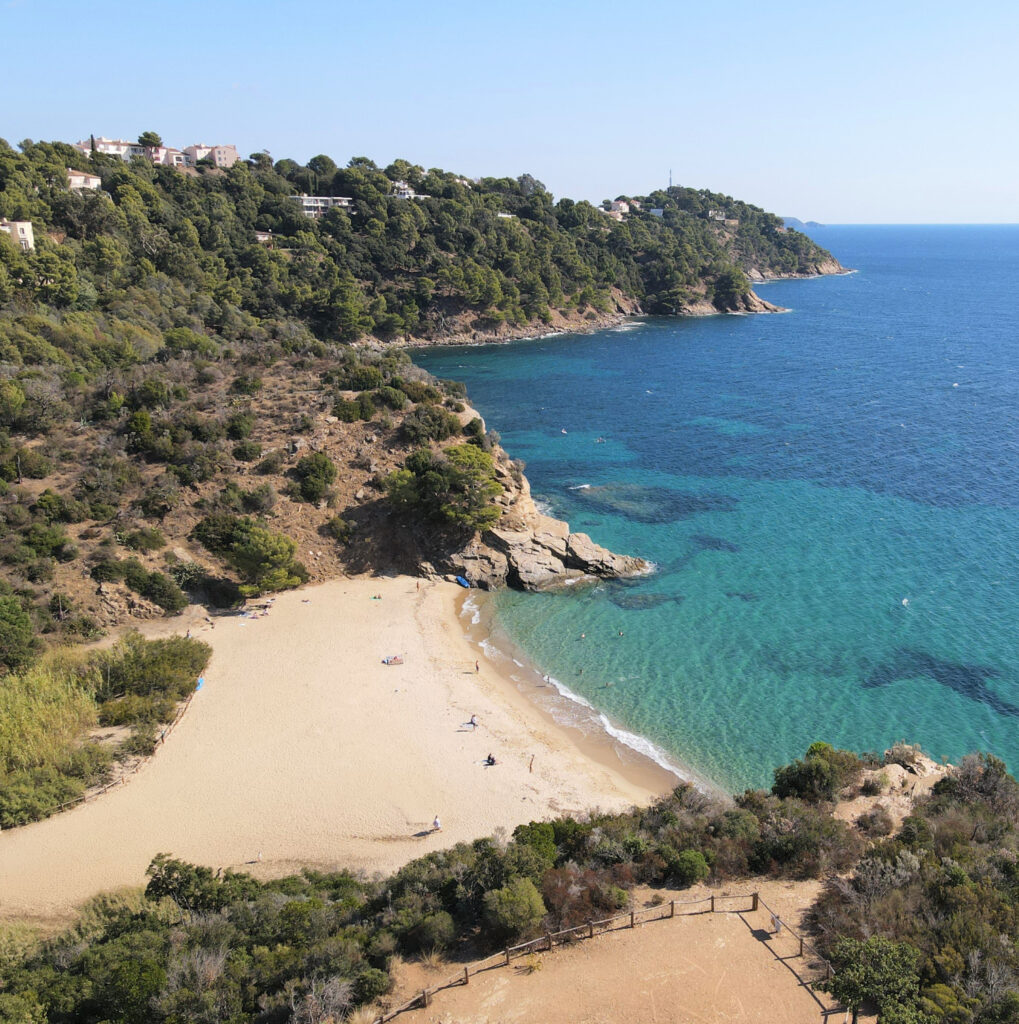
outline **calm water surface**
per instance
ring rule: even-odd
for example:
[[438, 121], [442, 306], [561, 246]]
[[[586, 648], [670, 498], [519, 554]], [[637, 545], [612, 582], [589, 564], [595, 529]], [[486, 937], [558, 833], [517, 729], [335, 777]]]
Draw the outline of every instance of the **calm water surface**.
[[1013, 296], [1019, 283], [1019, 227], [847, 227], [819, 229], [813, 235], [857, 274], [760, 286], [762, 296], [793, 311], [788, 315], [641, 321], [618, 330], [483, 348], [431, 350], [414, 358], [437, 376], [460, 379], [512, 456], [524, 459], [534, 494], [552, 512], [616, 551], [642, 555], [658, 565], [653, 577], [553, 595], [505, 593], [496, 598], [500, 625], [537, 664], [627, 729], [639, 733], [730, 790], [767, 783], [773, 767], [800, 754], [817, 738], [863, 751], [908, 738], [939, 758], [982, 748], [1019, 764], [1019, 671], [1015, 640], [1019, 609], [1019, 332]]

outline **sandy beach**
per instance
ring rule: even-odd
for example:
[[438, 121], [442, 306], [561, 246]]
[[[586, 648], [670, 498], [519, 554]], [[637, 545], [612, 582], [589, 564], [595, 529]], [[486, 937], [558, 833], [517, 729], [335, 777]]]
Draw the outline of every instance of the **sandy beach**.
[[[261, 877], [290, 873], [304, 867], [390, 871], [416, 856], [532, 820], [598, 807], [615, 810], [644, 802], [675, 784], [675, 778], [649, 761], [618, 754], [611, 742], [563, 729], [522, 695], [464, 632], [456, 613], [463, 591], [452, 585], [400, 577], [343, 579], [279, 596], [267, 617], [221, 616], [210, 626], [199, 609], [151, 625], [149, 635], [191, 630], [215, 649], [202, 686], [177, 728], [138, 773], [110, 792], [51, 819], [0, 834], [0, 916], [48, 921], [63, 918], [81, 901], [98, 892], [145, 883], [144, 869], [159, 851], [209, 866], [247, 870]], [[386, 655], [401, 655], [403, 665], [383, 665]], [[489, 752], [498, 760], [493, 768], [482, 763]]]

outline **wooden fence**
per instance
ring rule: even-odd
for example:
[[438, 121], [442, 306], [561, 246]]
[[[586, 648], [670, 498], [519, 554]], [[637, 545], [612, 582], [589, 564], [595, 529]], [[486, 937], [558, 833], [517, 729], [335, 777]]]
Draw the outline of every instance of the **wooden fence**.
[[[58, 805], [54, 809], [53, 814], [96, 798], [125, 783], [129, 776], [137, 773], [147, 763], [148, 758], [141, 758], [130, 771], [125, 771], [114, 781], [97, 788], [90, 789], [81, 795], [71, 800]], [[161, 746], [179, 722], [190, 705], [196, 691], [192, 690], [184, 701], [178, 706], [175, 716], [169, 725], [162, 729], [156, 741], [155, 747]]]
[[773, 910], [759, 897], [754, 901], [771, 915], [773, 924], [776, 928], [776, 933], [784, 928], [791, 938], [798, 943], [798, 956], [802, 958], [807, 950], [824, 965], [825, 979], [830, 980], [834, 974], [834, 970], [830, 961], [823, 957], [817, 949], [792, 928]]
[[[642, 924], [698, 913], [741, 913], [757, 911], [761, 906], [770, 913], [774, 922], [781, 925], [799, 944], [799, 955], [810, 949], [825, 965], [827, 979], [833, 975], [831, 964], [825, 959], [761, 900], [758, 892], [748, 894], [714, 895], [691, 901], [672, 900], [649, 908], [633, 909], [623, 914], [600, 920], [595, 920], [557, 932], [547, 932], [542, 936], [524, 943], [509, 947], [482, 960], [466, 965], [455, 975], [442, 983], [423, 989], [402, 1005], [376, 1018], [372, 1024], [385, 1024], [406, 1011], [429, 1006], [433, 995], [445, 989], [469, 984], [471, 976], [493, 969], [510, 966], [512, 959], [532, 953], [552, 950], [555, 945], [593, 938], [597, 935]], [[731, 901], [749, 901], [750, 906], [732, 907]], [[700, 910], [680, 910], [676, 908], [702, 906]]]

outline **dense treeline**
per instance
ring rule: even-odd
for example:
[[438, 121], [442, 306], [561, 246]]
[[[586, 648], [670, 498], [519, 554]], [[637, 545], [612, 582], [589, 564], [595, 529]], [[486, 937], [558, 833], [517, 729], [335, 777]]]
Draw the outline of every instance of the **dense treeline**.
[[[101, 310], [108, 315], [97, 324], [112, 336], [95, 358], [115, 362], [132, 345], [144, 356], [163, 346], [137, 302], [151, 306], [150, 291], [164, 292], [161, 275], [179, 283], [188, 296], [203, 295], [180, 325], [199, 316], [205, 328], [229, 334], [264, 321], [298, 320], [323, 341], [440, 333], [449, 318], [469, 312], [481, 326], [547, 320], [553, 310], [608, 309], [613, 288], [639, 302], [647, 312], [674, 312], [703, 295], [725, 308], [749, 289], [741, 272], [752, 266], [771, 273], [810, 272], [828, 255], [803, 235], [782, 231], [778, 218], [728, 197], [678, 188], [654, 194], [620, 223], [589, 203], [554, 199], [531, 175], [470, 181], [447, 172], [423, 169], [400, 160], [383, 169], [362, 157], [339, 169], [326, 155], [313, 158], [307, 167], [257, 154], [224, 172], [206, 167], [197, 175], [96, 154], [89, 159], [64, 143], [23, 143], [21, 154], [0, 141], [0, 216], [33, 220], [37, 251], [23, 255], [12, 245], [0, 249], [0, 304], [41, 304], [60, 314]], [[8, 357], [60, 356], [29, 340], [43, 325], [17, 317], [7, 332]], [[319, 221], [308, 220], [290, 196], [300, 192], [350, 198], [350, 208], [333, 208]], [[66, 167], [91, 170], [102, 178], [102, 191], [68, 191]], [[61, 351], [94, 347], [78, 333], [96, 320], [77, 317], [70, 337], [44, 338]], [[420, 196], [412, 201], [394, 196], [397, 180], [407, 182]], [[255, 230], [274, 232], [272, 248], [255, 243]], [[721, 212], [739, 225], [728, 229], [708, 215]]]
[[[684, 785], [645, 809], [520, 825], [508, 839], [486, 838], [421, 857], [382, 882], [319, 872], [262, 883], [243, 874], [217, 873], [160, 856], [151, 864], [145, 897], [94, 901], [71, 931], [43, 943], [8, 941], [0, 1004], [5, 1019], [36, 1022], [293, 1022], [338, 1020], [390, 990], [392, 958], [440, 951], [452, 959], [477, 957], [512, 940], [610, 915], [629, 904], [635, 885], [676, 887], [756, 876], [830, 879], [812, 914], [821, 942], [838, 966], [833, 988], [849, 1007], [877, 1006], [884, 1024], [999, 1024], [1016, 1019], [1016, 871], [1018, 786], [994, 758], [970, 756], [921, 800], [893, 837], [870, 843], [857, 830], [831, 816], [831, 804], [813, 782], [834, 775], [854, 792], [864, 770], [863, 792], [882, 791], [881, 762], [815, 743], [805, 758], [777, 771], [774, 792], [750, 791], [728, 803]], [[913, 753], [900, 746], [885, 759], [908, 763]]]

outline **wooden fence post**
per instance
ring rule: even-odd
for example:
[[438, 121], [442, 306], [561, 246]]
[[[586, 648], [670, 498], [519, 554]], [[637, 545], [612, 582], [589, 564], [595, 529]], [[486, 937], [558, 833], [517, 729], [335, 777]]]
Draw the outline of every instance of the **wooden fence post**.
[[800, 937], [799, 942], [799, 956], [802, 957], [804, 952], [804, 941], [802, 937]]
[[588, 920], [588, 937], [593, 939], [594, 933], [594, 927], [593, 920]]
[[631, 909], [630, 914], [630, 928], [633, 928], [635, 925], [635, 913], [633, 909]]
[[670, 918], [675, 916], [675, 911], [676, 903], [674, 899], [670, 901]]
[[752, 894], [752, 904], [751, 911], [758, 911], [759, 894], [756, 892]]
[[505, 948], [505, 966], [509, 967], [510, 963], [510, 953], [509, 948]]
[[546, 931], [547, 951], [551, 952], [553, 947], [552, 934], [548, 931]]
[[422, 989], [421, 997], [423, 1007], [426, 1008], [429, 1006], [429, 995], [427, 989]]
[[710, 906], [711, 912], [714, 913], [715, 911], [715, 897], [713, 893], [710, 898], [711, 903]]
[[464, 978], [463, 983], [465, 986], [469, 984], [469, 967], [464, 967]]

